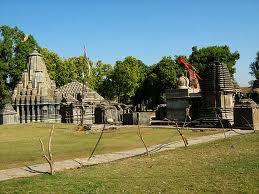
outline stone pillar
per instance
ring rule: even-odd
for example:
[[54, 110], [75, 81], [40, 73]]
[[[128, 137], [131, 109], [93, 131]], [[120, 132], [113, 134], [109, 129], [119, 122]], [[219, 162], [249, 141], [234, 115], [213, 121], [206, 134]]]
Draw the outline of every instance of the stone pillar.
[[30, 103], [30, 99], [28, 95], [26, 98], [26, 122], [29, 123], [31, 122], [31, 118]]
[[24, 105], [19, 106], [21, 107], [21, 123], [25, 123], [25, 109]]
[[17, 113], [17, 118], [19, 121], [20, 123], [20, 114], [19, 107], [15, 102], [14, 107], [14, 109]]
[[55, 118], [56, 122], [61, 122], [60, 109], [60, 104], [56, 104], [55, 109]]
[[28, 104], [26, 104], [26, 120], [25, 118], [26, 122], [26, 123], [30, 123], [30, 119], [31, 115], [30, 110], [30, 105]]
[[18, 116], [18, 120], [20, 124], [21, 122], [21, 111], [20, 113], [21, 109], [20, 111], [20, 106], [17, 104], [16, 104]]
[[47, 113], [46, 118], [47, 121], [51, 120], [51, 115], [52, 117], [51, 110], [51, 104], [48, 104], [47, 107], [47, 111], [48, 115]]
[[39, 122], [41, 121], [40, 106], [41, 105], [36, 105], [36, 121]]
[[55, 104], [53, 103], [52, 102], [49, 106], [49, 119], [52, 121], [50, 122], [55, 122]]
[[35, 107], [33, 103], [31, 106], [31, 122], [35, 122]]

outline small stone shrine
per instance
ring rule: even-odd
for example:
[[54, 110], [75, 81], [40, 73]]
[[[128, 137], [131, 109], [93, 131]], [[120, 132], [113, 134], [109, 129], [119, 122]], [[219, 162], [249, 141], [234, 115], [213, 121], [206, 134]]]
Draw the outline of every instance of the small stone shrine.
[[201, 117], [204, 118], [217, 119], [221, 119], [230, 123], [231, 125], [233, 122], [233, 109], [234, 105], [233, 96], [234, 90], [233, 81], [229, 71], [226, 65], [221, 63], [216, 62], [208, 65], [205, 70], [206, 74], [203, 81], [201, 83], [202, 94], [202, 98]]
[[14, 124], [18, 123], [18, 115], [17, 113], [13, 108], [11, 104], [5, 104], [5, 105], [1, 111], [0, 112], [0, 124]]
[[60, 105], [60, 101], [59, 92], [56, 88], [55, 82], [49, 77], [45, 63], [42, 57], [36, 49], [30, 54], [26, 70], [23, 72], [21, 81], [17, 84], [15, 88], [12, 96], [14, 109], [17, 111], [19, 120], [20, 123], [41, 122], [60, 122], [60, 117], [59, 113]]
[[60, 88], [60, 92], [62, 97], [61, 109], [60, 113], [62, 118], [62, 122], [67, 123], [75, 123], [79, 124], [81, 123], [86, 124], [90, 124], [97, 123], [95, 124], [108, 123], [117, 123], [122, 121], [121, 115], [123, 114], [123, 110], [122, 106], [117, 103], [113, 103], [106, 100], [95, 91], [88, 87], [77, 81], [75, 81], [65, 85]]
[[[90, 124], [94, 123], [94, 106], [104, 100], [104, 98], [102, 97], [97, 93], [88, 87], [77, 81], [75, 81], [65, 85], [60, 88], [60, 92], [62, 97], [61, 109], [60, 113], [61, 113], [62, 122], [65, 123], [75, 123], [79, 124], [79, 123], [83, 122], [83, 124]], [[84, 92], [83, 94], [83, 87], [85, 87]]]
[[[167, 112], [167, 117], [169, 120], [176, 121], [181, 123], [185, 122], [189, 122], [193, 119], [197, 118], [199, 114], [198, 113], [200, 101], [201, 96], [200, 95], [199, 90], [200, 92], [199, 84], [194, 85], [190, 83], [189, 78], [185, 77], [183, 74], [177, 79], [176, 89], [174, 89], [166, 90]], [[195, 80], [196, 83], [198, 83], [198, 80]], [[192, 83], [194, 82], [193, 80]]]
[[256, 103], [251, 99], [240, 99], [238, 103], [235, 105], [234, 110], [234, 125], [236, 128], [247, 129], [259, 130], [259, 107], [257, 103]]

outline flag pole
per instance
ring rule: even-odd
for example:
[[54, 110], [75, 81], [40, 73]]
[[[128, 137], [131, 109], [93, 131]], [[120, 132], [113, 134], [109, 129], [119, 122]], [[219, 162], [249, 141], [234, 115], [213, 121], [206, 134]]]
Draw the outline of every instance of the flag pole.
[[82, 83], [83, 81], [82, 87], [81, 108], [82, 108], [81, 117], [81, 123], [80, 123], [83, 127], [84, 123], [84, 117], [85, 113], [84, 106], [84, 101], [83, 103], [85, 96], [85, 83], [86, 85], [85, 81], [86, 83], [85, 78], [85, 61], [87, 61], [86, 51], [85, 44], [84, 46], [84, 51], [83, 55], [84, 61], [82, 65]]

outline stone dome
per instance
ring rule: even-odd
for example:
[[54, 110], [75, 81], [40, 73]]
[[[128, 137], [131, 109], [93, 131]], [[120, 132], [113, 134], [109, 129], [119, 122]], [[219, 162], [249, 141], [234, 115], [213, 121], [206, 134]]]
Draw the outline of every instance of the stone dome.
[[177, 81], [177, 88], [180, 89], [188, 89], [189, 87], [189, 79], [186, 77], [182, 75], [182, 76], [179, 77]]
[[[73, 81], [65, 85], [60, 88], [60, 92], [63, 98], [64, 98], [68, 101], [66, 102], [72, 102], [77, 101], [77, 97], [80, 93], [81, 96], [83, 93], [83, 84], [77, 81]], [[85, 86], [86, 93], [84, 101], [90, 102], [93, 103], [99, 103], [102, 101], [104, 101], [104, 98], [101, 96], [95, 91], [87, 86]]]

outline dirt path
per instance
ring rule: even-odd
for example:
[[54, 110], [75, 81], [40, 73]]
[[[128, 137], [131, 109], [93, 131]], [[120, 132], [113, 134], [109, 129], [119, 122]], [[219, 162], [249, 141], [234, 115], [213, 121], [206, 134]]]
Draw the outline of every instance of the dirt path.
[[[95, 155], [88, 162], [88, 158], [79, 158], [55, 162], [54, 167], [55, 171], [62, 171], [66, 169], [69, 169], [81, 167], [83, 165], [87, 166], [94, 165], [131, 157], [140, 155], [145, 154], [146, 151], [144, 147], [143, 148], [139, 148], [131, 150], [125, 151], [116, 152], [107, 154]], [[49, 168], [48, 163], [33, 165], [25, 167], [15, 168], [10, 169], [0, 170], [0, 181], [16, 178], [23, 177], [28, 177], [37, 175], [48, 172]], [[163, 151], [168, 150], [172, 150], [184, 146], [184, 144], [181, 140], [176, 142], [172, 142], [167, 144], [161, 144], [150, 146], [149, 145], [148, 149], [150, 153], [154, 153]], [[216, 134], [188, 139], [189, 146], [206, 142], [213, 141], [224, 138], [224, 133], [219, 133], [221, 134]], [[238, 133], [232, 131], [226, 132], [226, 137], [234, 136], [240, 133], [244, 134], [254, 132], [249, 130], [236, 130]]]

